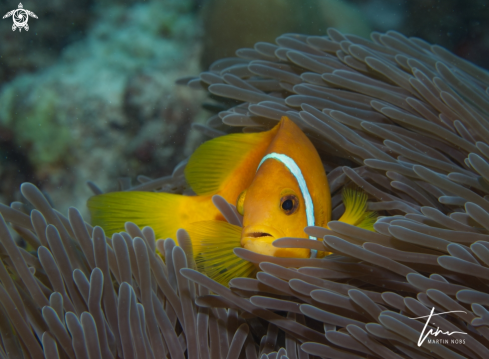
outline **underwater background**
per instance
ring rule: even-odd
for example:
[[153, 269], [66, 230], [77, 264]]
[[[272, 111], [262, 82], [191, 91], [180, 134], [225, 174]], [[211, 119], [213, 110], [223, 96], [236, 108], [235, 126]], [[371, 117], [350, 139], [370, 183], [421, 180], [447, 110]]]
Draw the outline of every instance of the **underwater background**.
[[[290, 32], [317, 35], [325, 34], [328, 26], [367, 38], [371, 31], [395, 30], [443, 46], [457, 55], [485, 68], [489, 68], [489, 8], [484, 0], [417, 0], [403, 1], [375, 0], [268, 0], [173, 0], [151, 1], [109, 0], [104, 1], [82, 0], [55, 0], [47, 2], [31, 1], [22, 5], [39, 17], [29, 19], [30, 28], [28, 32], [11, 31], [12, 18], [0, 20], [0, 202], [6, 203], [21, 199], [18, 188], [23, 181], [32, 182], [45, 192], [62, 214], [72, 205], [86, 213], [85, 201], [92, 194], [85, 182], [91, 180], [104, 190], [116, 190], [119, 177], [134, 184], [137, 174], [154, 178], [170, 174], [177, 163], [188, 157], [206, 137], [191, 128], [191, 123], [202, 123], [212, 114], [201, 105], [210, 101], [204, 92], [175, 85], [176, 79], [196, 75], [217, 59], [234, 56], [234, 51], [261, 41], [271, 42], [281, 34]], [[1, 0], [0, 9], [5, 13], [18, 7], [16, 2]]]
[[[489, 358], [489, 134], [488, 9], [484, 1], [285, 1], [59, 1], [22, 3], [30, 11], [29, 30], [12, 27], [12, 16], [0, 20], [0, 358], [206, 358], [314, 359], [319, 358]], [[304, 232], [323, 241], [283, 237], [274, 246], [333, 252], [324, 258], [284, 258], [268, 256], [237, 247], [233, 253], [242, 260], [256, 264], [262, 270], [253, 278], [235, 278], [224, 287], [198, 270], [189, 233], [181, 229], [173, 239], [159, 239], [152, 228], [126, 223], [125, 231], [106, 238], [103, 228], [91, 226], [85, 200], [92, 195], [121, 189], [191, 194], [184, 175], [185, 161], [203, 141], [234, 132], [252, 132], [268, 130], [285, 114], [314, 142], [326, 170], [332, 196], [332, 220], [327, 228], [309, 225]], [[363, 189], [369, 199], [367, 209], [380, 213], [373, 232], [336, 221], [344, 210], [341, 192], [353, 184]], [[436, 317], [429, 327], [464, 332], [453, 336], [451, 342], [416, 344], [425, 321], [410, 318], [428, 316], [430, 308], [458, 313]], [[212, 198], [224, 220], [241, 227], [243, 218], [222, 198]], [[7, 13], [22, 5], [3, 1], [0, 6]]]

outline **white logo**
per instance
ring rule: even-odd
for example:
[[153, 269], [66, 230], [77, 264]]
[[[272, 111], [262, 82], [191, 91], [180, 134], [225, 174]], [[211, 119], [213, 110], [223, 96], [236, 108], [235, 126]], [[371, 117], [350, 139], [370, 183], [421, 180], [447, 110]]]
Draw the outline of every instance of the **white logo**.
[[27, 32], [29, 30], [28, 21], [29, 16], [33, 17], [37, 19], [38, 17], [32, 12], [28, 10], [23, 9], [23, 5], [19, 2], [18, 8], [9, 12], [3, 16], [3, 19], [12, 16], [13, 20], [13, 24], [12, 29], [14, 32], [18, 27], [20, 33], [23, 27]]
[[[430, 314], [428, 315], [415, 318], [409, 318], [411, 319], [415, 319], [428, 318], [420, 335], [417, 345], [420, 347], [430, 334], [436, 336], [442, 334], [450, 336], [454, 334], [466, 334], [468, 333], [458, 331], [450, 332], [448, 331], [444, 332], [437, 327], [436, 332], [431, 329], [424, 335], [426, 329], [432, 317], [432, 316], [436, 316], [445, 314], [461, 312], [466, 314], [466, 312], [457, 310], [455, 311], [451, 311], [434, 314], [434, 307], [433, 307]], [[448, 340], [442, 339], [432, 340], [428, 339], [428, 342], [432, 344], [448, 344]], [[464, 344], [466, 340], [452, 340], [452, 344]]]

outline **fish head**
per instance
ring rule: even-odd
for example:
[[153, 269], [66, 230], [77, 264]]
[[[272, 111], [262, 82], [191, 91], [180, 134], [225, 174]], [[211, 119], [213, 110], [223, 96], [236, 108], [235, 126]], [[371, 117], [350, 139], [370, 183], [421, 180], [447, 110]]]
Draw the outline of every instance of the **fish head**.
[[240, 195], [237, 202], [238, 211], [243, 214], [243, 227], [241, 243], [242, 247], [257, 253], [279, 257], [307, 258], [310, 254], [309, 249], [293, 248], [278, 248], [271, 245], [276, 239], [284, 237], [307, 238], [304, 229], [307, 225], [305, 201], [296, 179], [282, 162], [271, 159], [263, 162], [256, 174], [254, 179], [249, 188]]

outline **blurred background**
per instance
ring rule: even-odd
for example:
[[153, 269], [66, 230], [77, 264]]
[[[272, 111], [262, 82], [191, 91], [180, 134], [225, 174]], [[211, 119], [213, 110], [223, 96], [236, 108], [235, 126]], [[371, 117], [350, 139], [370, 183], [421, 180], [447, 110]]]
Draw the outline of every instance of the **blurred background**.
[[[154, 178], [170, 174], [177, 163], [189, 156], [205, 138], [191, 128], [192, 123], [205, 121], [209, 115], [201, 106], [206, 97], [206, 93], [175, 85], [178, 78], [196, 75], [217, 59], [232, 56], [237, 48], [250, 47], [257, 41], [273, 42], [279, 34], [290, 32], [322, 35], [330, 27], [365, 37], [372, 31], [394, 30], [438, 44], [484, 68], [489, 68], [489, 7], [486, 0], [226, 0], [162, 0], [142, 1], [120, 0], [24, 0], [23, 7], [39, 17], [28, 19], [29, 31], [12, 30], [12, 16], [0, 21], [0, 204], [20, 200], [19, 185], [27, 180], [40, 187], [63, 214], [69, 206], [74, 206], [86, 213], [85, 201], [92, 194], [85, 182], [91, 180], [104, 190], [116, 190], [119, 177], [129, 177], [135, 185], [135, 177], [140, 174]], [[1, 16], [19, 7], [17, 1], [0, 0]]]

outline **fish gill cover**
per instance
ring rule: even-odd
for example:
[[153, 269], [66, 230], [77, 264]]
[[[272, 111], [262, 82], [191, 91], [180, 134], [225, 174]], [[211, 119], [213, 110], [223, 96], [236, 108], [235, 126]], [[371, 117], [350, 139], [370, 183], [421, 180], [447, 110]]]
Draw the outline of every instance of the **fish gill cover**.
[[[383, 214], [374, 225], [375, 233], [332, 220], [328, 228], [306, 227], [306, 233], [324, 240], [279, 239], [275, 246], [315, 249], [334, 253], [321, 259], [276, 258], [258, 254], [242, 248], [234, 249], [237, 256], [259, 265], [261, 271], [254, 278], [235, 278], [228, 289], [196, 271], [188, 233], [180, 229], [175, 240], [155, 238], [153, 230], [126, 223], [126, 231], [107, 238], [100, 227], [92, 228], [73, 207], [67, 217], [53, 209], [40, 191], [32, 184], [23, 184], [21, 193], [35, 209], [31, 211], [17, 202], [0, 208], [1, 263], [0, 268], [0, 357], [39, 358], [318, 358], [409, 358], [489, 358], [489, 287], [489, 143], [489, 73], [437, 46], [393, 32], [372, 33], [372, 42], [330, 29], [326, 37], [284, 34], [274, 44], [257, 43], [253, 49], [238, 50], [237, 57], [218, 61], [198, 78], [182, 81], [190, 86], [207, 89], [216, 99], [234, 99], [239, 103], [210, 118], [206, 125], [194, 126], [212, 137], [223, 136], [231, 125], [245, 132], [263, 131], [272, 127], [282, 116], [288, 116], [311, 138], [324, 162], [332, 196], [334, 220], [342, 214], [341, 191], [353, 183], [369, 195], [368, 209]], [[152, 180], [141, 176], [138, 191], [168, 191], [183, 182], [183, 164], [169, 177]], [[232, 206], [218, 197], [215, 203], [229, 223], [240, 223]], [[9, 223], [36, 251], [30, 253], [15, 244], [5, 222]], [[421, 335], [437, 330], [456, 334], [432, 336], [418, 346]], [[452, 312], [425, 322], [433, 307], [437, 313]], [[156, 253], [156, 249], [165, 254], [165, 262]], [[102, 191], [90, 184], [96, 194]]]

